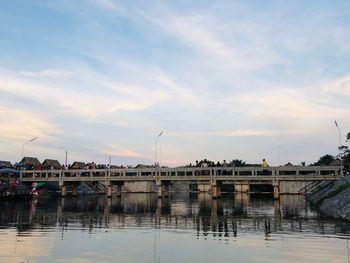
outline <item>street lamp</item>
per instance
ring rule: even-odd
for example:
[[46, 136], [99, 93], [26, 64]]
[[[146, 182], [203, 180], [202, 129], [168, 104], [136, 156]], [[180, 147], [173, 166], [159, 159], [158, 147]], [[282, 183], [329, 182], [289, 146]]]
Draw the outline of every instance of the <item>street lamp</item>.
[[278, 145], [276, 146], [278, 155], [279, 166], [281, 166], [280, 150], [281, 147], [282, 149], [282, 146], [280, 145]]
[[106, 153], [104, 154], [107, 155], [109, 159], [109, 170], [108, 173], [110, 177], [111, 174], [111, 160], [112, 156]]
[[159, 137], [163, 134], [163, 131], [161, 131], [159, 135], [156, 137], [155, 144], [155, 166], [157, 163], [157, 159], [158, 145], [158, 141]]
[[65, 148], [60, 145], [55, 144], [55, 146], [59, 147], [60, 148], [65, 151], [65, 166], [67, 169], [67, 162], [68, 152]]
[[24, 143], [23, 143], [21, 152], [22, 160], [24, 156], [24, 146], [27, 144], [32, 142], [38, 138], [39, 137], [36, 137], [32, 139], [28, 141], [27, 141]]
[[340, 173], [341, 177], [343, 175], [342, 168], [342, 163], [341, 148], [341, 132], [339, 127], [337, 121], [334, 121], [339, 133], [339, 145], [338, 150], [339, 148], [340, 163]]

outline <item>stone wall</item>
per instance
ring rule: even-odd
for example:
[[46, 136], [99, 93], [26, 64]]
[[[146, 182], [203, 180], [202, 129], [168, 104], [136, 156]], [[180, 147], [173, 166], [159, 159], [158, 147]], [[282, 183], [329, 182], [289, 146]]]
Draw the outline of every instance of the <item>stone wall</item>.
[[343, 219], [350, 220], [350, 176], [348, 176], [334, 182], [324, 182], [320, 184], [310, 193], [306, 195], [308, 201], [319, 209], [321, 213], [325, 214], [325, 215]]

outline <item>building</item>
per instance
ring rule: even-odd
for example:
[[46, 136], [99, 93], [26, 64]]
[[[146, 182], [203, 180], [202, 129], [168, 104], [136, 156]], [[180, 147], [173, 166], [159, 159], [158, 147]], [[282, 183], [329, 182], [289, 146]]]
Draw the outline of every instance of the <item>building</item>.
[[50, 170], [55, 169], [53, 170], [58, 170], [62, 169], [62, 167], [60, 163], [59, 164], [58, 160], [49, 159], [45, 159], [43, 163], [42, 164], [42, 168], [45, 169]]
[[39, 169], [43, 168], [41, 166], [41, 165], [40, 161], [37, 158], [33, 157], [24, 157], [21, 161], [20, 163], [22, 167], [25, 167], [27, 169], [33, 169], [31, 170], [36, 169], [34, 170]]
[[79, 169], [77, 170], [81, 169], [85, 169], [86, 168], [86, 164], [84, 162], [80, 162], [76, 161], [70, 166], [70, 169]]
[[7, 161], [0, 161], [0, 169], [7, 168], [13, 168], [13, 164], [12, 166], [11, 162]]

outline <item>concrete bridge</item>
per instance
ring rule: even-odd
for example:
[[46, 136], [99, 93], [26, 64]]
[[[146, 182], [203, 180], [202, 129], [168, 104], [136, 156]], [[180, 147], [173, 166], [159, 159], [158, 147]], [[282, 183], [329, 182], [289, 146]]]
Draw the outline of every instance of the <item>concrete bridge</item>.
[[130, 182], [149, 183], [156, 185], [158, 197], [168, 197], [172, 183], [182, 181], [197, 186], [199, 192], [204, 192], [209, 191], [213, 199], [221, 196], [221, 187], [226, 184], [232, 184], [234, 187], [234, 192], [244, 192], [248, 193], [254, 185], [260, 185], [267, 186], [271, 188], [275, 198], [279, 198], [279, 194], [299, 194], [310, 185], [316, 182], [339, 180], [341, 176], [339, 167], [331, 166], [282, 166], [265, 168], [259, 167], [195, 167], [161, 168], [160, 167], [150, 168], [91, 169], [79, 170], [28, 170], [19, 172], [22, 182], [58, 182], [61, 189], [61, 196], [67, 196], [67, 186], [71, 186], [73, 196], [78, 194], [77, 186], [82, 182], [91, 182], [95, 184], [102, 183], [106, 186], [106, 195], [111, 198], [112, 192], [116, 192], [117, 196], [121, 195], [123, 185]]

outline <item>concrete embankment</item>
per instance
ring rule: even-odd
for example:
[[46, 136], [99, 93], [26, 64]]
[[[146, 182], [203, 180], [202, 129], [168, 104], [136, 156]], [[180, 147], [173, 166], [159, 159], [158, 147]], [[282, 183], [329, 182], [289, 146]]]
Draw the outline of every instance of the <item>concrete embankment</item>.
[[311, 192], [306, 194], [307, 199], [313, 206], [317, 207], [322, 214], [336, 218], [350, 220], [350, 176], [347, 176], [337, 181], [331, 182], [323, 182], [315, 186], [311, 191]]

